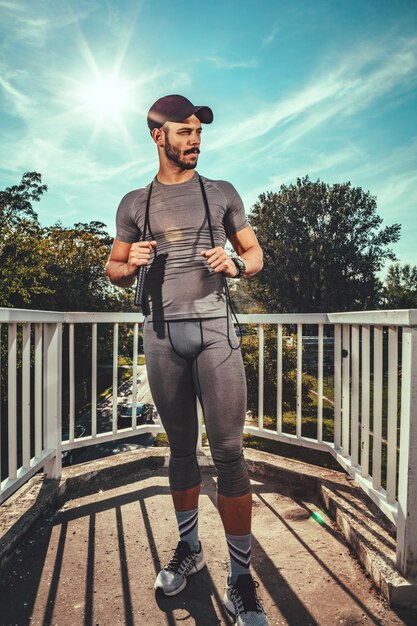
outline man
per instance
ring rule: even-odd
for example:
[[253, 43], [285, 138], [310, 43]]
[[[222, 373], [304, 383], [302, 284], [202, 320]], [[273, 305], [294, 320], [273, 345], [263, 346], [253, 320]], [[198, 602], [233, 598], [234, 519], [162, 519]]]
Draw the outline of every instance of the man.
[[[202, 404], [210, 447], [218, 478], [217, 501], [224, 528], [230, 556], [230, 570], [225, 593], [225, 605], [239, 626], [266, 626], [268, 621], [256, 594], [256, 585], [250, 573], [252, 495], [248, 474], [242, 451], [242, 434], [246, 411], [246, 381], [240, 349], [228, 309], [226, 278], [249, 278], [262, 268], [263, 256], [255, 235], [247, 221], [241, 199], [231, 183], [203, 178], [195, 171], [200, 150], [202, 123], [210, 124], [214, 115], [208, 106], [197, 107], [181, 95], [170, 95], [157, 100], [148, 112], [148, 126], [158, 152], [160, 169], [149, 187], [130, 192], [122, 199], [117, 212], [117, 233], [106, 269], [111, 282], [121, 287], [133, 285], [140, 266], [148, 266], [145, 282], [144, 313], [144, 349], [151, 393], [169, 439], [170, 450], [169, 479], [180, 538], [172, 560], [157, 576], [155, 588], [169, 596], [178, 594], [186, 585], [187, 577], [205, 567], [204, 553], [198, 535], [198, 502], [201, 478], [196, 456], [197, 433], [196, 395]], [[228, 238], [238, 256], [231, 258], [224, 249]]]

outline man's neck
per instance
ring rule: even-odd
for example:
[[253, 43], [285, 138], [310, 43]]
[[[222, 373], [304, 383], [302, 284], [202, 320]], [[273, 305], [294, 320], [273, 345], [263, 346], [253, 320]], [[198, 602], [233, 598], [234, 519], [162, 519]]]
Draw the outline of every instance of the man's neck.
[[164, 167], [161, 165], [156, 176], [158, 181], [163, 184], [178, 184], [186, 182], [194, 178], [195, 176], [195, 170], [186, 169], [182, 169], [178, 167], [172, 168], [168, 167]]

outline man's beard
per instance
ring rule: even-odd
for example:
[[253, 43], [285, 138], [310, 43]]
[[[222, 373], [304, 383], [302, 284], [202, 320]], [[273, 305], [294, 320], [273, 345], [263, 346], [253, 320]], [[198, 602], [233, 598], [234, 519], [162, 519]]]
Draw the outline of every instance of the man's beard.
[[181, 151], [170, 144], [166, 136], [164, 147], [167, 158], [183, 169], [191, 170], [195, 168], [197, 164], [198, 156], [199, 152], [199, 148], [192, 149], [184, 152], [184, 154], [196, 152], [197, 159], [193, 162], [186, 162], [181, 159]]

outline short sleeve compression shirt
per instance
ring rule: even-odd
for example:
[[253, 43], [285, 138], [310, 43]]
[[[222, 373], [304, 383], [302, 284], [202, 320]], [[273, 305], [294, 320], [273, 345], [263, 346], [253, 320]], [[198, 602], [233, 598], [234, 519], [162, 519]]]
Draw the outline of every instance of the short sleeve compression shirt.
[[[226, 301], [222, 276], [210, 267], [205, 257], [201, 256], [201, 251], [212, 248], [210, 236], [198, 175], [185, 183], [166, 185], [154, 179], [149, 216], [149, 228], [146, 237], [148, 241], [157, 240], [156, 252], [146, 276], [145, 288], [152, 319], [160, 321], [165, 320], [222, 317], [226, 316]], [[227, 238], [248, 225], [242, 200], [233, 185], [225, 181], [217, 181], [201, 177], [207, 194], [215, 244], [224, 248]], [[116, 238], [122, 242], [133, 243], [142, 239], [148, 190], [150, 186], [127, 193], [119, 204], [116, 220]]]

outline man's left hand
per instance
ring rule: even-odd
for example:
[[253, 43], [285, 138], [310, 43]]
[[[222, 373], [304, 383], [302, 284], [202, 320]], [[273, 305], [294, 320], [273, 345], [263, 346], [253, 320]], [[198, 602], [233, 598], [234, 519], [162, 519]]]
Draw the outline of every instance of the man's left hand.
[[210, 266], [217, 272], [222, 272], [228, 277], [232, 278], [236, 276], [238, 272], [238, 270], [235, 264], [229, 255], [225, 251], [222, 247], [218, 246], [208, 250], [201, 251], [201, 255], [206, 257]]

